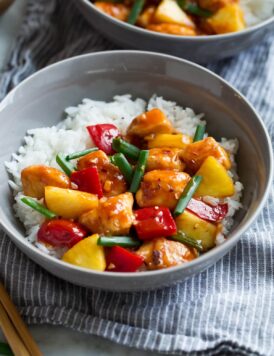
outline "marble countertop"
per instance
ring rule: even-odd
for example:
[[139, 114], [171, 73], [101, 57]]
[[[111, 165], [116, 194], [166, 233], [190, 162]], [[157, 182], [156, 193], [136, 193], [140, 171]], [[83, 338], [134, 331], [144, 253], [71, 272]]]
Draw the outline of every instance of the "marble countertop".
[[[30, 326], [30, 330], [34, 338], [38, 344], [42, 352], [45, 356], [100, 356], [148, 356], [159, 355], [158, 353], [146, 352], [122, 346], [101, 338], [73, 331], [59, 326], [39, 325], [34, 326]], [[4, 339], [0, 331], [0, 341], [5, 340]]]
[[[41, 349], [44, 355], [60, 356], [61, 355], [72, 356], [79, 355], [83, 356], [87, 355], [106, 356], [124, 356], [128, 355], [135, 356], [149, 356], [156, 355], [156, 353], [146, 352], [136, 350], [121, 346], [107, 340], [97, 337], [77, 332], [60, 326], [42, 325], [32, 325], [30, 328], [31, 332]], [[25, 7], [27, 0], [16, 0], [9, 10], [4, 15], [0, 16], [0, 72], [3, 67], [11, 49], [15, 43], [16, 35], [20, 26]], [[4, 338], [0, 330], [0, 340], [3, 342]]]

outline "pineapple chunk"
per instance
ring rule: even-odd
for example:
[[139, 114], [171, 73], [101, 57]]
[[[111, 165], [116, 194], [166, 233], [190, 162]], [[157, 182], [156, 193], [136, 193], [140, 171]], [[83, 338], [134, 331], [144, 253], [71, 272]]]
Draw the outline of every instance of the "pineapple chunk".
[[70, 249], [63, 255], [62, 260], [66, 262], [77, 266], [86, 268], [100, 271], [104, 271], [106, 267], [106, 261], [104, 253], [104, 247], [97, 245], [97, 241], [100, 235], [96, 234], [86, 238], [79, 242]]
[[160, 148], [164, 147], [185, 149], [188, 144], [192, 143], [192, 137], [188, 135], [182, 134], [155, 134], [157, 135], [148, 136], [145, 138], [148, 142], [148, 147], [149, 149], [156, 148]]
[[234, 195], [234, 186], [232, 178], [228, 174], [226, 170], [221, 163], [219, 163], [217, 159], [211, 156], [209, 156], [203, 163], [199, 169], [196, 174], [203, 177], [203, 179], [197, 190], [195, 194], [196, 197], [207, 196], [211, 196], [219, 198], [230, 196]]
[[47, 207], [56, 214], [64, 218], [71, 219], [75, 219], [84, 213], [97, 207], [98, 205], [98, 199], [96, 195], [84, 192], [69, 189], [57, 188], [59, 187], [46, 186], [45, 189], [45, 199]]
[[201, 241], [204, 252], [208, 250], [215, 246], [215, 241], [218, 231], [218, 227], [213, 224], [208, 222], [185, 210], [185, 211], [176, 218], [176, 223], [178, 231], [182, 231], [188, 236], [196, 240]]
[[205, 21], [216, 34], [220, 34], [241, 31], [246, 27], [245, 24], [243, 12], [238, 4], [230, 4], [221, 8], [212, 16]]
[[156, 11], [154, 15], [154, 21], [158, 23], [169, 23], [187, 26], [195, 29], [195, 25], [191, 19], [179, 6], [175, 0], [162, 0], [158, 7], [157, 7]]

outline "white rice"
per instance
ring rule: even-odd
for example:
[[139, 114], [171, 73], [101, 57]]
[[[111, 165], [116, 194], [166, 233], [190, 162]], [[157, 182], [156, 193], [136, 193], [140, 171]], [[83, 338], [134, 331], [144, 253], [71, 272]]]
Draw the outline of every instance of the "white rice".
[[244, 13], [245, 20], [248, 26], [253, 26], [269, 18], [274, 15], [274, 0], [240, 0], [240, 3]]
[[[111, 102], [96, 101], [89, 99], [83, 99], [82, 103], [76, 107], [70, 107], [65, 110], [68, 117], [57, 126], [34, 129], [27, 132], [24, 145], [20, 147], [17, 154], [13, 154], [11, 161], [5, 163], [6, 167], [12, 178], [9, 183], [14, 192], [15, 198], [14, 208], [17, 216], [23, 223], [27, 232], [26, 238], [42, 250], [57, 257], [61, 252], [52, 251], [41, 244], [37, 242], [36, 234], [39, 226], [44, 220], [42, 216], [21, 202], [21, 197], [23, 196], [20, 176], [22, 169], [30, 165], [37, 164], [42, 164], [58, 168], [55, 159], [57, 153], [67, 154], [82, 150], [93, 146], [86, 129], [86, 125], [101, 123], [114, 123], [120, 130], [124, 134], [132, 119], [146, 110], [156, 107], [162, 110], [167, 116], [175, 128], [186, 134], [193, 136], [197, 125], [206, 122], [202, 120], [203, 114], [195, 114], [193, 110], [189, 108], [184, 109], [173, 102], [164, 100], [162, 97], [153, 96], [147, 103], [141, 99], [137, 99], [133, 100], [130, 95], [124, 95], [122, 96], [115, 96]], [[230, 153], [232, 162], [232, 168], [229, 173], [234, 180], [235, 190], [235, 195], [229, 198], [223, 199], [222, 202], [227, 202], [229, 206], [229, 211], [227, 216], [223, 221], [224, 228], [223, 233], [226, 235], [233, 224], [233, 217], [236, 211], [241, 208], [240, 200], [242, 195], [243, 185], [238, 181], [238, 177], [236, 171], [235, 156], [238, 149], [238, 143], [237, 139], [228, 139], [222, 138], [221, 143], [224, 148]], [[204, 200], [212, 204], [217, 204], [221, 200], [210, 197], [205, 197]], [[219, 235], [217, 243], [224, 240], [223, 235]]]

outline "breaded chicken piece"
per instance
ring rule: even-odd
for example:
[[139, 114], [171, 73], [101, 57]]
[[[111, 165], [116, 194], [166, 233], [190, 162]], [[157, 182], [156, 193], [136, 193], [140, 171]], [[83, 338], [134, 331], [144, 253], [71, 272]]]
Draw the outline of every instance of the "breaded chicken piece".
[[183, 155], [183, 159], [186, 164], [188, 168], [195, 172], [198, 170], [206, 158], [212, 156], [218, 160], [227, 170], [231, 168], [231, 162], [228, 154], [224, 148], [212, 137], [208, 137], [204, 139], [190, 144], [189, 144], [184, 151]]
[[126, 5], [118, 3], [114, 3], [101, 1], [96, 1], [94, 4], [98, 9], [107, 14], [117, 19], [122, 21], [126, 21], [128, 17], [129, 13], [129, 9]]
[[146, 266], [149, 270], [161, 269], [176, 266], [186, 262], [188, 262], [198, 257], [197, 251], [193, 248], [191, 248], [181, 243], [176, 241], [172, 241], [162, 237], [162, 238], [153, 239], [152, 241], [146, 242], [138, 249], [136, 253], [140, 256], [144, 258], [144, 262]]
[[127, 235], [132, 225], [134, 220], [134, 216], [132, 208], [133, 206], [133, 197], [131, 193], [127, 192], [127, 193], [118, 195], [113, 197], [103, 198], [100, 200], [98, 208], [92, 210], [82, 215], [79, 220], [82, 225], [89, 229], [92, 233], [96, 233], [103, 234], [108, 236]]
[[55, 168], [42, 165], [32, 165], [22, 170], [21, 174], [21, 178], [23, 189], [24, 194], [28, 196], [40, 199], [44, 197], [45, 186], [52, 186], [62, 188], [70, 188], [70, 180], [66, 174], [62, 172]]
[[103, 190], [103, 195], [108, 196], [114, 196], [126, 192], [127, 188], [126, 182], [122, 174], [118, 168], [110, 162], [109, 158], [103, 151], [99, 150], [84, 156], [78, 160], [77, 166], [78, 170], [79, 170], [91, 167], [96, 167], [98, 170], [100, 180]]
[[143, 138], [151, 134], [162, 133], [172, 133], [173, 129], [172, 125], [165, 115], [161, 110], [155, 108], [138, 116], [133, 120], [128, 128], [127, 133], [127, 137], [135, 136]]
[[173, 148], [154, 148], [149, 150], [149, 155], [147, 163], [146, 168], [147, 171], [156, 170], [170, 170], [183, 171], [185, 166], [185, 165], [181, 159], [182, 154], [182, 150], [181, 149]]
[[159, 206], [166, 207], [170, 209], [174, 209], [185, 187], [190, 180], [190, 176], [186, 173], [182, 172], [178, 172], [170, 170], [154, 170], [145, 174], [140, 188], [136, 194], [136, 198], [137, 204], [141, 207]]

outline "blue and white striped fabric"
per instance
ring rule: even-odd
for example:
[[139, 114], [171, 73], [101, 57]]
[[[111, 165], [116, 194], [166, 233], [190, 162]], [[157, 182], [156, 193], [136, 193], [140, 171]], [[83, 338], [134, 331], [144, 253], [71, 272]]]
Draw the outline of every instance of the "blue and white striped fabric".
[[[122, 344], [143, 349], [183, 355], [274, 355], [274, 224], [274, 192], [272, 187], [271, 195], [260, 217], [231, 252], [211, 268], [187, 281], [172, 287], [150, 292], [134, 293], [114, 293], [81, 288], [62, 281], [50, 275], [25, 257], [2, 232], [0, 240], [0, 275], [13, 298], [28, 323], [48, 323], [62, 325], [81, 331], [101, 336]], [[26, 18], [6, 69], [0, 77], [0, 98], [4, 97], [9, 90], [34, 71], [50, 63], [76, 54], [115, 48], [87, 25], [69, 0], [30, 0], [28, 4]], [[274, 37], [272, 33], [262, 43], [237, 57], [210, 65], [211, 69], [226, 79], [240, 90], [252, 102], [262, 115], [273, 142], [274, 136]]]

